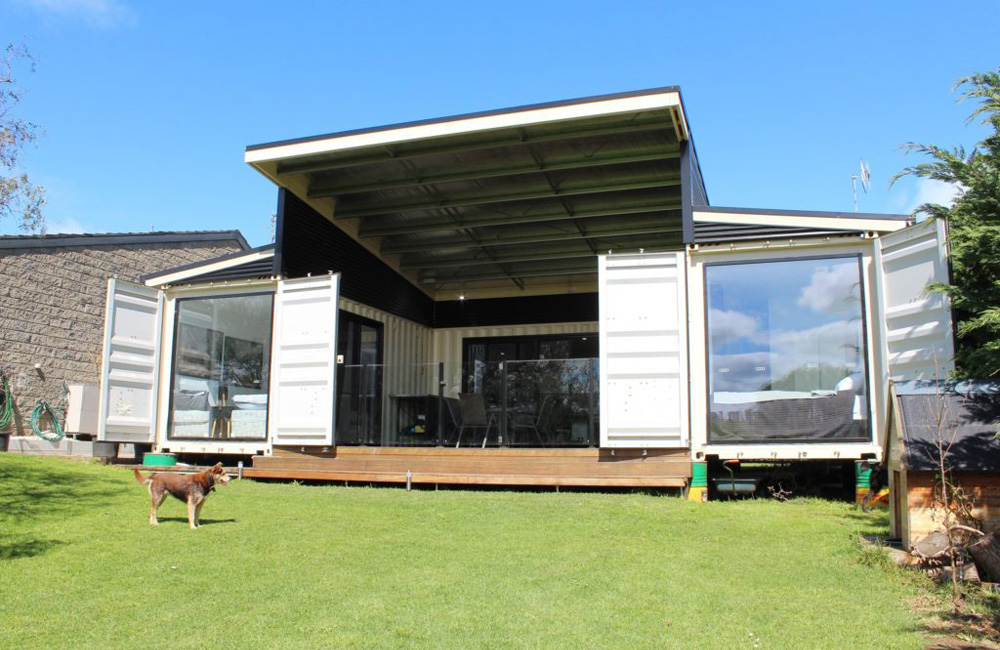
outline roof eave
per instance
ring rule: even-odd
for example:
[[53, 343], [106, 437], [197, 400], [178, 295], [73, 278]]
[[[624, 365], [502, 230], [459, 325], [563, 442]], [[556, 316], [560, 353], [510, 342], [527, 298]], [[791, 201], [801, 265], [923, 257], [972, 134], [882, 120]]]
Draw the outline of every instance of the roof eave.
[[274, 243], [264, 246], [225, 255], [144, 275], [140, 277], [140, 282], [151, 287], [161, 287], [183, 281], [189, 278], [193, 278], [215, 270], [220, 270], [240, 265], [258, 259], [273, 257], [275, 249]]
[[645, 110], [674, 109], [680, 118], [680, 135], [684, 140], [690, 137], [680, 97], [680, 89], [676, 87], [658, 89], [545, 104], [394, 125], [250, 146], [246, 148], [245, 162], [259, 168], [264, 163], [316, 155], [444, 137], [595, 117]]

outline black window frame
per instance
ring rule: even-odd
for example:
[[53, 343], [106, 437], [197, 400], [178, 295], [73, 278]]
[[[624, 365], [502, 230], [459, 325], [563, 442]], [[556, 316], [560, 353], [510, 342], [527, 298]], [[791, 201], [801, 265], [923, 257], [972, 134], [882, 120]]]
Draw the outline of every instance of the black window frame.
[[[360, 440], [352, 440], [346, 441], [341, 438], [340, 423], [342, 400], [344, 396], [341, 391], [345, 383], [343, 374], [347, 366], [385, 366], [385, 323], [350, 312], [340, 308], [338, 312], [338, 335], [336, 357], [334, 425], [335, 444], [349, 446], [381, 446], [370, 441]], [[346, 353], [342, 364], [340, 360], [340, 345], [347, 343], [341, 335], [346, 325], [351, 323], [369, 327], [377, 331], [377, 345], [378, 349], [376, 364], [348, 364]], [[384, 377], [380, 377], [378, 389], [378, 398], [376, 402], [381, 405], [384, 391]], [[385, 413], [379, 413], [379, 420], [380, 426]], [[358, 348], [354, 351], [360, 352], [360, 339], [358, 339]], [[372, 431], [367, 433], [372, 436]]]
[[469, 364], [470, 360], [469, 352], [472, 345], [488, 343], [505, 343], [517, 345], [524, 343], [535, 343], [535, 357], [531, 359], [520, 358], [511, 360], [538, 360], [537, 353], [539, 343], [548, 340], [555, 340], [581, 338], [593, 339], [596, 349], [595, 357], [568, 357], [571, 358], [599, 358], [600, 352], [600, 340], [598, 332], [580, 332], [575, 333], [524, 335], [476, 337], [466, 337], [462, 339], [462, 392], [467, 392], [471, 375]]
[[[863, 252], [850, 253], [805, 255], [790, 257], [772, 257], [755, 259], [707, 262], [703, 264], [702, 276], [703, 306], [703, 329], [705, 357], [705, 438], [708, 445], [766, 445], [803, 444], [807, 445], [824, 444], [848, 444], [869, 443], [874, 441], [874, 426], [869, 357], [869, 333], [866, 282]], [[769, 439], [713, 440], [711, 425], [712, 389], [711, 375], [712, 351], [710, 347], [711, 335], [709, 331], [709, 284], [708, 277], [709, 269], [714, 267], [804, 261], [838, 260], [839, 259], [853, 259], [857, 262], [859, 283], [861, 290], [860, 300], [861, 308], [862, 347], [861, 356], [864, 368], [866, 421], [867, 435], [862, 437], [813, 439], [789, 438]]]
[[174, 410], [174, 392], [178, 336], [179, 332], [180, 304], [188, 301], [212, 299], [247, 297], [266, 295], [271, 297], [271, 306], [269, 324], [269, 346], [273, 352], [275, 290], [270, 290], [233, 293], [224, 293], [193, 296], [179, 296], [174, 299], [174, 315], [170, 361], [168, 410], [167, 415], [166, 442], [199, 442], [207, 444], [216, 444], [233, 442], [246, 443], [269, 443], [269, 425], [271, 414], [271, 405], [270, 382], [272, 368], [269, 362], [267, 386], [268, 403], [263, 437], [238, 437], [220, 438], [189, 436], [174, 436], [172, 430]]

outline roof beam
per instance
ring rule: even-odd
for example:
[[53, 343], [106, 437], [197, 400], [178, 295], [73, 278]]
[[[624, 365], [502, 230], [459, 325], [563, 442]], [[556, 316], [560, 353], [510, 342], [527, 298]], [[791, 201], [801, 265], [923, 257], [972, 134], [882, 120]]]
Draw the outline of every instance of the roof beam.
[[362, 238], [409, 234], [463, 228], [512, 225], [523, 223], [533, 223], [595, 218], [677, 210], [681, 208], [680, 202], [672, 202], [633, 206], [573, 211], [569, 213], [563, 211], [540, 214], [518, 214], [510, 215], [497, 212], [478, 215], [470, 215], [460, 218], [438, 216], [379, 224], [363, 221], [358, 231], [358, 236]]
[[418, 252], [433, 249], [466, 248], [476, 246], [500, 246], [557, 241], [610, 238], [652, 234], [681, 233], [683, 229], [678, 221], [672, 221], [661, 224], [649, 224], [627, 228], [589, 232], [586, 236], [577, 230], [567, 231], [554, 231], [547, 233], [525, 233], [517, 231], [501, 233], [491, 237], [479, 237], [473, 242], [466, 236], [460, 235], [420, 240], [405, 239], [401, 241], [383, 240], [380, 250], [382, 254], [394, 254]]
[[415, 203], [368, 207], [352, 210], [348, 209], [334, 212], [334, 218], [339, 220], [351, 218], [360, 218], [380, 215], [488, 204], [542, 199], [589, 194], [614, 192], [678, 186], [680, 182], [679, 176], [661, 175], [655, 178], [637, 181], [604, 183], [561, 189], [546, 188], [542, 190], [522, 191], [490, 196], [475, 196], [453, 199], [445, 199]]
[[477, 266], [493, 264], [503, 264], [552, 260], [563, 260], [594, 257], [595, 253], [588, 248], [578, 248], [573, 250], [557, 250], [547, 249], [534, 252], [519, 250], [513, 253], [501, 254], [495, 254], [491, 257], [486, 257], [482, 251], [477, 250], [475, 254], [470, 254], [458, 257], [443, 257], [412, 255], [401, 259], [400, 268], [404, 270], [417, 270], [439, 268]]
[[629, 155], [595, 156], [556, 162], [545, 162], [439, 174], [431, 174], [392, 181], [347, 185], [329, 181], [315, 180], [309, 184], [308, 196], [312, 198], [347, 195], [389, 189], [397, 189], [429, 184], [436, 184], [521, 175], [540, 172], [569, 170], [601, 166], [608, 166], [673, 159], [680, 156], [679, 148], [662, 149]]
[[557, 265], [549, 264], [532, 267], [515, 267], [508, 269], [483, 270], [471, 273], [456, 273], [452, 275], [441, 277], [434, 273], [426, 272], [420, 274], [419, 282], [426, 285], [518, 278], [555, 276], [597, 273], [597, 255], [591, 255], [586, 263], [577, 262], [565, 265]]
[[506, 131], [502, 137], [472, 142], [467, 141], [448, 144], [431, 144], [419, 142], [412, 145], [397, 144], [392, 147], [381, 147], [376, 151], [354, 156], [323, 161], [278, 163], [277, 175], [323, 172], [353, 166], [405, 159], [421, 156], [517, 146], [527, 144], [581, 138], [619, 135], [654, 130], [666, 130], [673, 133], [673, 124], [668, 112], [653, 119], [635, 120], [629, 123], [612, 127], [564, 130], [534, 134], [520, 134], [513, 130]]

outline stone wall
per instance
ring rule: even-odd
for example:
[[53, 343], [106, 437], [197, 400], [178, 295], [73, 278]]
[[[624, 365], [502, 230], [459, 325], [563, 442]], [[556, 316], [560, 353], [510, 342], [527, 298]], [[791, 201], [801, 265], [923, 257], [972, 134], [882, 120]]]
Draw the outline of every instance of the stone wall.
[[[14, 435], [32, 435], [29, 416], [40, 398], [56, 409], [64, 408], [62, 383], [98, 385], [102, 352], [107, 281], [110, 277], [136, 282], [142, 275], [242, 250], [234, 239], [217, 241], [5, 249], [0, 251], [0, 370], [7, 375], [15, 400]], [[40, 372], [34, 369], [36, 362], [41, 364]]]
[[[908, 471], [906, 475], [906, 486], [910, 544], [915, 543], [942, 526], [943, 511], [935, 506], [935, 473], [927, 471]], [[988, 472], [959, 471], [954, 473], [954, 481], [968, 495], [973, 507], [973, 515], [982, 521], [987, 532], [1000, 530], [1000, 473]]]

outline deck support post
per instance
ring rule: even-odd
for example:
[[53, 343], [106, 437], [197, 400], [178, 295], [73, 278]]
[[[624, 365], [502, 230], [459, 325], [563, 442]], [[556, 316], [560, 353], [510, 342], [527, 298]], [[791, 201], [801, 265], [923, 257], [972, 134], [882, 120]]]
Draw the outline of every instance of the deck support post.
[[692, 471], [691, 481], [688, 491], [688, 500], [696, 502], [704, 502], [708, 500], [708, 466], [707, 462], [701, 461], [694, 461], [691, 463]]

